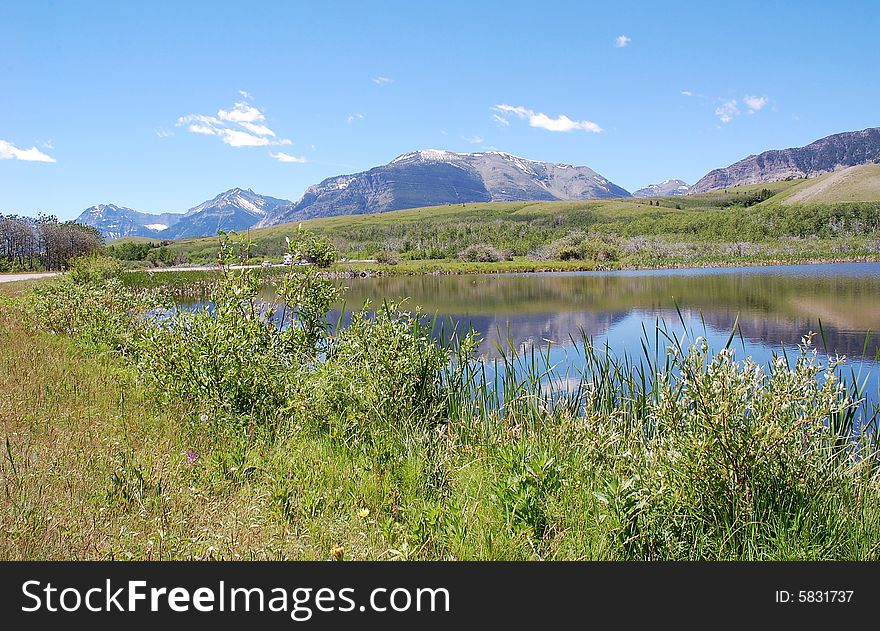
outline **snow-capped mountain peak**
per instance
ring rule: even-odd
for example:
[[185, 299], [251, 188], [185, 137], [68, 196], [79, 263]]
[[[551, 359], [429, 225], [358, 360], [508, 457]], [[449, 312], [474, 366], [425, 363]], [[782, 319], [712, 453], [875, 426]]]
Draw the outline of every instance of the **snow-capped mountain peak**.
[[330, 177], [310, 187], [299, 201], [279, 208], [259, 221], [258, 227], [315, 217], [380, 212], [408, 208], [459, 203], [493, 201], [529, 201], [629, 197], [629, 193], [585, 166], [576, 167], [533, 160], [498, 151], [467, 153], [433, 149], [422, 149], [399, 155], [388, 163], [360, 173]]
[[183, 215], [172, 213], [154, 214], [139, 212], [127, 207], [116, 205], [117, 204], [98, 204], [87, 209], [75, 220], [79, 223], [97, 228], [107, 240], [136, 236], [143, 237], [156, 237], [160, 232], [177, 223]]
[[668, 179], [658, 184], [652, 184], [633, 192], [633, 197], [679, 196], [687, 194], [690, 189], [689, 185], [683, 181], [678, 179]]

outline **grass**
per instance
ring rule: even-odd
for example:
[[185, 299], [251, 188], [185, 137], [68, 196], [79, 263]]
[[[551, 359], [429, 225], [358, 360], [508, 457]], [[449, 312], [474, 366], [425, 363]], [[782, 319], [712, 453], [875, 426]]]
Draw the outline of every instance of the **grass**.
[[[560, 375], [543, 351], [502, 348], [495, 363], [472, 362], [472, 338], [439, 347], [417, 318], [389, 305], [329, 337], [305, 337], [302, 328], [276, 329], [262, 318], [259, 271], [241, 271], [226, 276], [214, 290], [215, 312], [181, 313], [173, 321], [120, 321], [145, 295], [130, 296], [112, 281], [77, 286], [69, 279], [48, 281], [34, 294], [24, 285], [0, 290], [0, 342], [7, 351], [0, 358], [3, 502], [0, 508], [0, 559], [100, 558], [175, 559], [329, 559], [339, 548], [346, 559], [876, 559], [880, 554], [880, 491], [874, 435], [861, 430], [876, 423], [876, 411], [843, 369], [821, 365], [807, 343], [801, 355], [762, 368], [734, 360], [729, 351], [676, 341], [661, 327], [645, 335], [644, 356], [616, 359], [584, 338], [576, 348], [583, 356], [584, 373]], [[302, 314], [333, 298], [311, 271], [294, 269], [278, 286]]]
[[851, 167], [805, 181], [787, 190], [782, 198], [782, 204], [868, 202], [880, 199], [880, 164], [866, 164]]
[[[384, 274], [479, 273], [555, 270], [582, 270], [782, 263], [851, 260], [876, 260], [880, 255], [880, 201], [843, 201], [788, 205], [796, 191], [823, 184], [819, 180], [796, 180], [731, 188], [698, 195], [678, 197], [546, 202], [504, 202], [460, 204], [303, 221], [302, 226], [331, 240], [342, 258], [398, 261], [397, 265], [382, 263], [339, 263], [334, 269], [339, 273], [368, 271]], [[162, 247], [161, 258], [209, 264], [215, 262], [218, 237], [173, 242]], [[286, 239], [296, 227], [283, 225], [247, 231], [254, 243], [253, 256], [279, 262], [286, 251]], [[494, 251], [501, 260], [490, 264], [462, 260], [474, 249]]]

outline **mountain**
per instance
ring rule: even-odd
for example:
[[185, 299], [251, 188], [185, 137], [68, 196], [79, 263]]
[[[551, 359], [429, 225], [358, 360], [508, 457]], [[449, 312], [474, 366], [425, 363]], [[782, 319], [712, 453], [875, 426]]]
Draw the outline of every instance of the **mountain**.
[[632, 193], [633, 197], [678, 196], [687, 194], [691, 187], [683, 181], [675, 178], [670, 180], [666, 180], [658, 184], [651, 184]]
[[112, 204], [102, 204], [89, 208], [77, 218], [77, 222], [98, 228], [107, 241], [130, 236], [158, 238], [171, 240], [215, 235], [218, 230], [231, 231], [240, 231], [251, 227], [279, 207], [292, 204], [287, 200], [259, 195], [248, 189], [233, 188], [183, 213], [148, 214]]
[[871, 128], [860, 131], [839, 133], [818, 140], [804, 147], [769, 151], [748, 157], [725, 168], [713, 170], [702, 178], [688, 192], [694, 194], [741, 185], [761, 183], [788, 179], [807, 178], [831, 172], [841, 167], [880, 162], [880, 128]]
[[234, 188], [218, 195], [214, 198], [188, 210], [179, 221], [162, 234], [163, 238], [174, 239], [215, 235], [219, 230], [228, 231], [240, 231], [252, 227], [258, 222], [270, 215], [277, 208], [291, 205], [291, 201], [256, 194], [250, 189]]
[[97, 228], [107, 240], [111, 240], [131, 236], [168, 238], [163, 235], [167, 229], [175, 225], [183, 215], [178, 213], [151, 214], [136, 211], [126, 207], [121, 207], [114, 204], [100, 204], [87, 209], [75, 220], [79, 223]]
[[500, 152], [474, 153], [456, 153], [439, 150], [421, 150], [400, 155], [389, 163], [360, 173], [331, 177], [309, 188], [298, 202], [280, 207], [259, 222], [259, 227], [317, 217], [384, 212], [399, 209], [460, 203], [495, 201], [533, 201], [630, 197], [629, 193], [587, 167], [534, 161]]

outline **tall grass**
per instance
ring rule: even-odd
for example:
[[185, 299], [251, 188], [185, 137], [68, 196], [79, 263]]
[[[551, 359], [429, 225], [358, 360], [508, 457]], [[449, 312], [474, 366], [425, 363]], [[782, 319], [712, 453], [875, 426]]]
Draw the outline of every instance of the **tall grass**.
[[[869, 404], [863, 379], [837, 358], [822, 359], [809, 335], [794, 356], [779, 355], [767, 367], [734, 357], [734, 334], [723, 348], [711, 349], [702, 337], [678, 337], [662, 325], [645, 331], [641, 355], [617, 357], [585, 336], [571, 342], [579, 361], [558, 364], [548, 348], [499, 346], [496, 360], [479, 359], [475, 334], [462, 335], [397, 303], [356, 310], [349, 326], [332, 328], [326, 320], [334, 292], [306, 269], [291, 271], [274, 303], [261, 296], [260, 270], [235, 270], [222, 277], [212, 295], [213, 310], [146, 320], [113, 334], [144, 296], [128, 297], [115, 281], [58, 282], [26, 299], [2, 304], [1, 335], [26, 339], [26, 354], [2, 366], [3, 383], [19, 392], [6, 404], [17, 421], [7, 434], [8, 456], [0, 468], [6, 488], [0, 554], [6, 558], [88, 557], [185, 558], [325, 558], [341, 547], [346, 558], [457, 559], [873, 559], [880, 556], [880, 497], [875, 404]], [[39, 393], [63, 380], [42, 361], [36, 379], [22, 381], [14, 363], [42, 352], [64, 366], [83, 358], [86, 366], [65, 378], [72, 388], [100, 392], [101, 382], [125, 374], [126, 393], [95, 397], [96, 410], [82, 396], [47, 409]], [[38, 506], [47, 506], [53, 520], [80, 526], [92, 516], [91, 536], [59, 547], [45, 526], [32, 530], [19, 516], [41, 517]], [[52, 451], [52, 441], [66, 434], [93, 438], [53, 456], [51, 467], [20, 464]], [[45, 306], [48, 299], [92, 326], [62, 329]], [[293, 318], [285, 327], [272, 314], [277, 307]], [[81, 483], [65, 485], [56, 473], [61, 469]], [[131, 412], [131, 394], [145, 414]]]

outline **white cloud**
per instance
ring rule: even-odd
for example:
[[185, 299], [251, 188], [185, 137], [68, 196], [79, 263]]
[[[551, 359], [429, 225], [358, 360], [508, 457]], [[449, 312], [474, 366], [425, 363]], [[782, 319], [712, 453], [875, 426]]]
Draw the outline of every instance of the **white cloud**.
[[350, 124], [354, 122], [359, 120], [363, 120], [366, 116], [362, 113], [356, 113], [349, 115], [346, 120], [348, 124]]
[[283, 152], [272, 153], [270, 152], [269, 156], [281, 162], [290, 163], [306, 163], [307, 159], [304, 157], [299, 157], [293, 156]]
[[[556, 118], [552, 118], [541, 112], [536, 112], [522, 106], [515, 106], [500, 104], [492, 109], [503, 114], [512, 114], [522, 119], [527, 119], [530, 126], [556, 132], [567, 132], [578, 130], [599, 133], [604, 130], [597, 124], [588, 120], [576, 121], [563, 114]], [[497, 122], [504, 120], [506, 125], [508, 120], [501, 116], [492, 116]]]
[[620, 48], [626, 47], [631, 41], [631, 38], [625, 35], [619, 35], [615, 40], [615, 47]]
[[743, 99], [743, 101], [748, 108], [748, 113], [753, 114], [767, 105], [769, 101], [768, 97], [764, 96], [759, 97], [747, 95]]
[[732, 99], [723, 103], [714, 110], [716, 115], [722, 123], [729, 123], [732, 119], [740, 114], [737, 101], [736, 99]]
[[253, 100], [253, 96], [251, 94], [244, 90], [240, 90], [238, 91], [241, 96], [247, 100]]
[[463, 137], [463, 139], [467, 142], [471, 144], [481, 144], [484, 142], [484, 138], [480, 136], [476, 135], [472, 135], [474, 136], [467, 137]]
[[510, 121], [498, 114], [492, 114], [492, 120], [502, 126], [506, 127], [510, 125]]
[[188, 130], [193, 133], [204, 135], [217, 135], [217, 129], [209, 124], [203, 124], [199, 122], [193, 122], [188, 125]]
[[222, 129], [217, 132], [224, 143], [232, 147], [266, 146], [270, 144], [270, 140], [262, 136], [258, 136], [244, 131], [233, 129]]
[[54, 158], [43, 153], [35, 146], [29, 149], [20, 149], [13, 144], [4, 140], [0, 140], [0, 159], [14, 159], [24, 161], [44, 162], [53, 163], [57, 161]]
[[681, 94], [684, 96], [688, 97], [692, 97], [694, 94], [690, 91], [684, 90], [686, 91], [681, 91]]
[[270, 129], [264, 125], [257, 124], [248, 122], [241, 122], [240, 125], [253, 134], [260, 136], [274, 137], [276, 134]]
[[227, 111], [222, 109], [218, 111], [218, 117], [223, 121], [238, 123], [264, 121], [265, 117], [260, 110], [243, 102], [237, 102], [231, 110]]
[[[293, 142], [288, 139], [278, 139], [276, 133], [265, 124], [265, 114], [258, 108], [242, 101], [235, 103], [231, 109], [219, 109], [216, 116], [193, 114], [179, 117], [175, 126], [185, 126], [189, 132], [200, 135], [219, 137], [226, 145], [236, 148], [275, 145], [289, 145]], [[243, 91], [238, 91], [244, 98], [253, 99], [251, 95]]]
[[174, 132], [163, 128], [159, 128], [155, 130], [156, 135], [160, 138], [165, 138], [169, 137], [174, 136]]
[[381, 86], [389, 84], [394, 82], [394, 80], [388, 77], [384, 76], [379, 76], [372, 79], [374, 83]]

